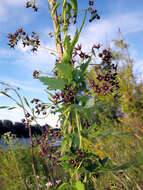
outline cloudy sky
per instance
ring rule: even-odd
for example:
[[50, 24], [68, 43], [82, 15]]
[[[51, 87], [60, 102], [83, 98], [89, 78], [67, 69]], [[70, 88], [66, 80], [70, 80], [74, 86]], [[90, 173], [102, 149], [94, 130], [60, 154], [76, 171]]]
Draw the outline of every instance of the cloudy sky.
[[[37, 6], [40, 8], [36, 14], [31, 8], [27, 9], [25, 7], [26, 0], [1, 0], [0, 7], [0, 80], [21, 88], [21, 94], [27, 97], [29, 101], [33, 98], [36, 97], [46, 102], [48, 101], [47, 95], [44, 90], [45, 88], [39, 81], [32, 78], [32, 74], [34, 70], [41, 70], [50, 73], [54, 65], [55, 57], [49, 53], [45, 47], [55, 49], [54, 40], [49, 39], [48, 33], [53, 31], [52, 22], [48, 7], [48, 0], [37, 0]], [[134, 73], [143, 73], [143, 55], [142, 51], [143, 47], [143, 5], [142, 0], [120, 0], [116, 1], [112, 0], [96, 0], [95, 2], [96, 8], [101, 16], [100, 20], [89, 23], [87, 19], [79, 41], [86, 49], [90, 48], [93, 44], [102, 43], [106, 45], [114, 39], [118, 39], [118, 28], [120, 28], [126, 42], [130, 44], [130, 50], [131, 57], [135, 60], [136, 64], [134, 67]], [[37, 53], [32, 53], [28, 48], [24, 49], [20, 43], [18, 45], [14, 50], [9, 48], [7, 34], [10, 33], [14, 33], [17, 29], [22, 27], [29, 35], [31, 31], [37, 32], [40, 36], [42, 46]], [[22, 112], [19, 108], [12, 111], [0, 110], [0, 119], [10, 119], [13, 121], [20, 121], [23, 116]], [[46, 120], [40, 121], [41, 125], [45, 122], [55, 126], [58, 116], [49, 115], [49, 116]], [[4, 96], [0, 96], [0, 106], [5, 105], [15, 105]], [[78, 0], [80, 10], [88, 6], [88, 0]], [[83, 16], [84, 15], [80, 14], [79, 17], [79, 24]], [[72, 33], [75, 30], [76, 26], [71, 28]]]

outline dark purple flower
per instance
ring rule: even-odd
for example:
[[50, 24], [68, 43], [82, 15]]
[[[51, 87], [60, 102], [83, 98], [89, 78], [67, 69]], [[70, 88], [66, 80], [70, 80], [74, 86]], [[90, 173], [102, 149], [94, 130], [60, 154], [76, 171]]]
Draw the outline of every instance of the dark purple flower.
[[97, 77], [98, 80], [101, 81], [103, 80], [101, 79], [105, 78], [103, 76], [99, 74]]
[[95, 92], [99, 94], [101, 93], [101, 88], [96, 88]]
[[103, 84], [103, 87], [102, 87], [104, 91], [106, 91], [110, 88], [109, 87], [107, 84]]
[[111, 77], [111, 75], [110, 74], [106, 74], [104, 78], [105, 81], [110, 81]]
[[94, 81], [90, 81], [90, 87], [95, 87], [95, 82]]
[[53, 97], [56, 101], [60, 99], [60, 96], [57, 92], [54, 97]]

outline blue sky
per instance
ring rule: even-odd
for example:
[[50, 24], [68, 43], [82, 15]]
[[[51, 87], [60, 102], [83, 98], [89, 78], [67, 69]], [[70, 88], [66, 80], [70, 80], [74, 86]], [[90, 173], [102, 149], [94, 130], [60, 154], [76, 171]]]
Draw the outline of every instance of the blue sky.
[[[48, 95], [44, 91], [45, 88], [39, 81], [32, 78], [32, 73], [35, 69], [50, 72], [54, 65], [55, 58], [45, 49], [42, 47], [47, 47], [55, 50], [54, 40], [49, 39], [48, 33], [53, 31], [52, 22], [48, 8], [48, 0], [37, 0], [37, 5], [40, 9], [36, 14], [31, 8], [26, 10], [25, 5], [26, 0], [1, 0], [0, 9], [0, 81], [4, 81], [12, 85], [15, 85], [21, 87], [21, 92], [29, 100], [36, 97], [46, 102]], [[79, 41], [86, 50], [96, 43], [103, 43], [105, 46], [114, 39], [118, 39], [118, 28], [120, 27], [121, 31], [125, 38], [126, 42], [130, 44], [130, 52], [131, 56], [136, 62], [134, 69], [135, 74], [143, 73], [143, 55], [142, 51], [143, 47], [143, 5], [142, 0], [120, 0], [116, 1], [112, 0], [96, 0], [95, 3], [97, 9], [101, 17], [100, 21], [94, 21], [90, 24], [87, 19], [86, 23], [80, 37]], [[8, 40], [6, 37], [8, 33], [14, 33], [17, 29], [22, 27], [29, 35], [31, 31], [37, 32], [40, 36], [42, 46], [37, 53], [32, 53], [28, 48], [24, 49], [20, 43], [14, 50], [9, 48], [8, 44]], [[12, 111], [0, 110], [0, 119], [10, 119], [14, 121], [19, 121], [23, 117], [20, 108]], [[58, 116], [54, 116], [50, 115], [46, 120], [39, 122], [42, 124], [46, 122], [54, 126], [56, 123]], [[0, 96], [0, 105], [9, 105], [13, 104], [9, 100], [3, 96]], [[79, 0], [79, 10], [88, 6], [88, 0]], [[71, 28], [71, 35], [75, 29], [75, 26]], [[84, 15], [79, 15], [80, 22], [83, 16]]]

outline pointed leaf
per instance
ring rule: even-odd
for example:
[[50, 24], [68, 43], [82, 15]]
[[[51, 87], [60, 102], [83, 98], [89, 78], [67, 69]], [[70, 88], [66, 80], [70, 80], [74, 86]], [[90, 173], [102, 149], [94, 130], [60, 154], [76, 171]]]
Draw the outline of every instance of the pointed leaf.
[[82, 73], [83, 75], [86, 71], [91, 60], [91, 58], [89, 58], [87, 62], [82, 64], [80, 67]]
[[71, 15], [71, 11], [72, 7], [70, 3], [68, 2], [66, 2], [66, 12], [70, 17]]
[[78, 190], [85, 190], [85, 188], [84, 184], [80, 181], [78, 181], [78, 183], [77, 181], [75, 185], [77, 189]]
[[61, 3], [57, 3], [54, 7], [52, 13], [53, 17], [55, 13], [58, 7], [59, 7]]
[[1, 109], [9, 108], [9, 106], [0, 106], [0, 110]]
[[103, 167], [105, 165], [108, 160], [108, 157], [106, 157], [102, 160], [99, 160], [99, 161], [102, 165]]
[[77, 28], [73, 39], [71, 43], [71, 49], [73, 49], [78, 41], [79, 37], [78, 29]]
[[133, 161], [131, 162], [129, 162], [116, 167], [112, 168], [112, 171], [124, 170], [127, 169], [135, 164], [135, 162]]
[[78, 11], [78, 7], [77, 0], [70, 0], [70, 3], [73, 10], [76, 15]]
[[57, 67], [58, 69], [65, 79], [72, 79], [72, 65], [69, 64], [57, 63]]
[[43, 82], [44, 85], [49, 85], [47, 86], [51, 89], [58, 89], [63, 90], [65, 87], [65, 83], [63, 79], [57, 78], [53, 78], [43, 77], [39, 77], [39, 79], [42, 83]]
[[68, 190], [70, 187], [71, 186], [67, 183], [64, 183], [60, 185], [57, 190]]
[[8, 110], [11, 110], [17, 108], [15, 107], [9, 107]]
[[24, 100], [27, 106], [30, 107], [30, 106], [26, 98], [27, 97], [23, 97]]

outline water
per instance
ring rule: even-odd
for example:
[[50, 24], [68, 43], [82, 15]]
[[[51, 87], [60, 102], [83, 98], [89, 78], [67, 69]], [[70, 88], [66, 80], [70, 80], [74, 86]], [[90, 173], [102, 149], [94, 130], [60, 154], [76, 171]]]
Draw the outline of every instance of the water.
[[[17, 145], [16, 141], [17, 141], [22, 145], [23, 149], [25, 145], [31, 146], [30, 145], [30, 138], [19, 138], [18, 137], [15, 142], [15, 139], [12, 140], [13, 144], [14, 147], [18, 146]], [[56, 140], [53, 144], [52, 142], [52, 146], [60, 146], [62, 141], [62, 139], [58, 138], [56, 138]], [[8, 149], [8, 145], [6, 145], [3, 139], [0, 139], [0, 145], [3, 147], [1, 148]], [[50, 139], [48, 142], [51, 143]]]

